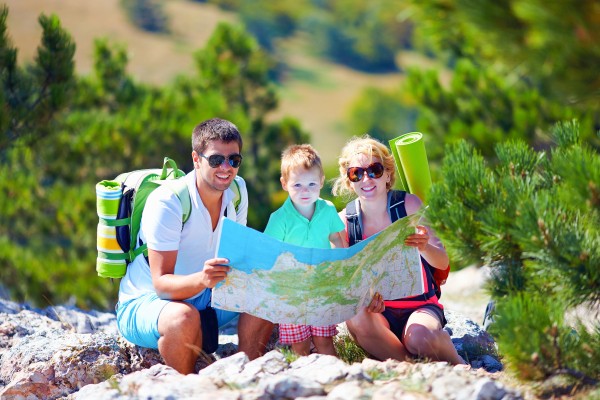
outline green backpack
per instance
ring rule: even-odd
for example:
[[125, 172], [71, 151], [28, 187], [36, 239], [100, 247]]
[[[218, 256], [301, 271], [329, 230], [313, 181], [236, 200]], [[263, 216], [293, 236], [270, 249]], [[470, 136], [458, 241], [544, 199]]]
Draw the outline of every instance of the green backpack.
[[[167, 186], [179, 199], [182, 206], [182, 220], [184, 224], [189, 218], [191, 211], [191, 200], [186, 180], [182, 179], [185, 175], [171, 158], [165, 157], [162, 169], [147, 169], [132, 171], [118, 175], [114, 180], [103, 180], [96, 185], [97, 205], [97, 212], [99, 219], [97, 234], [97, 246], [98, 254], [96, 268], [98, 275], [105, 278], [120, 278], [125, 275], [127, 265], [141, 254], [147, 255], [147, 245], [136, 243], [140, 228], [142, 213], [148, 197], [158, 186]], [[235, 195], [233, 202], [237, 212], [241, 200], [239, 183], [235, 180], [231, 187]]]

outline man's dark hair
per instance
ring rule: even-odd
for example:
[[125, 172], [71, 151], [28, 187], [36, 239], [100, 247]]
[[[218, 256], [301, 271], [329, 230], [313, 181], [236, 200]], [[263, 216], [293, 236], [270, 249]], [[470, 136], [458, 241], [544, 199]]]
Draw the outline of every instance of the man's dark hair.
[[197, 125], [194, 129], [192, 135], [192, 146], [193, 150], [200, 154], [206, 149], [208, 142], [218, 140], [227, 143], [234, 141], [238, 143], [240, 154], [242, 150], [242, 138], [236, 126], [229, 121], [218, 118], [212, 118]]

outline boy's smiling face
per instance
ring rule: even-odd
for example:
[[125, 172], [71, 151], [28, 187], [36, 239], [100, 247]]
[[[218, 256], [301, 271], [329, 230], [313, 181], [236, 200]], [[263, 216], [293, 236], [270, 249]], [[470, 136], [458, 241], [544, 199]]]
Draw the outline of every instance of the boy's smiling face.
[[281, 183], [284, 190], [288, 192], [291, 199], [294, 204], [299, 207], [306, 207], [313, 204], [319, 197], [321, 188], [323, 187], [324, 181], [324, 176], [322, 176], [318, 167], [314, 167], [310, 169], [297, 168], [290, 171], [287, 181], [281, 178]]

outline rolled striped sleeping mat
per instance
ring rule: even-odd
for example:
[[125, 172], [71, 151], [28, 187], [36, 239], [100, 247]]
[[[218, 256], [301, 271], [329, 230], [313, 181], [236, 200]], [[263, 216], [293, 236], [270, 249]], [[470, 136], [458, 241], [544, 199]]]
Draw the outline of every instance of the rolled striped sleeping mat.
[[98, 275], [102, 277], [119, 278], [125, 275], [126, 269], [126, 260], [129, 254], [123, 250], [117, 242], [116, 233], [116, 226], [127, 222], [117, 219], [119, 205], [123, 195], [121, 183], [117, 181], [108, 180], [104, 180], [96, 184], [97, 212], [99, 219], [97, 230], [97, 246], [98, 254], [96, 268]]

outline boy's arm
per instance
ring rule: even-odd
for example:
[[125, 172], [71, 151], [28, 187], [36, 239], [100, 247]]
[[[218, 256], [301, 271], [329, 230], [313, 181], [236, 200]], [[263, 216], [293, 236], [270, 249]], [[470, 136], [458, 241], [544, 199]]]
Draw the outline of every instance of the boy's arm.
[[332, 233], [329, 236], [329, 240], [331, 243], [333, 248], [347, 248], [348, 244], [344, 237], [345, 235], [345, 230], [340, 231]]
[[[346, 236], [346, 226], [341, 216], [337, 211], [334, 205], [330, 202], [328, 202], [329, 207], [330, 205], [329, 211], [330, 223], [329, 230], [331, 233], [329, 236], [329, 240], [334, 248], [348, 248], [348, 242]], [[345, 211], [344, 214], [345, 217]]]

